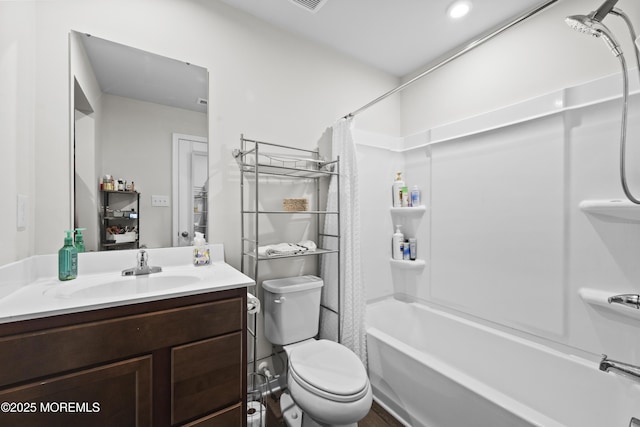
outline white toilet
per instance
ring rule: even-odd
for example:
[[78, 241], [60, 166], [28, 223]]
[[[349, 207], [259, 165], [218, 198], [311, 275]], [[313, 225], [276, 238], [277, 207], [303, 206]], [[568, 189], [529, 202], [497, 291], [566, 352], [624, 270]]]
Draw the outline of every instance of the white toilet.
[[357, 426], [357, 422], [367, 414], [372, 404], [372, 392], [365, 368], [360, 360], [352, 351], [340, 344], [329, 340], [313, 340], [318, 332], [322, 279], [315, 276], [300, 276], [290, 278], [267, 280], [262, 283], [264, 294], [265, 335], [270, 342], [277, 345], [283, 345], [289, 361], [288, 365], [287, 382], [289, 394], [283, 393], [279, 401], [285, 421], [289, 427], [328, 426]]

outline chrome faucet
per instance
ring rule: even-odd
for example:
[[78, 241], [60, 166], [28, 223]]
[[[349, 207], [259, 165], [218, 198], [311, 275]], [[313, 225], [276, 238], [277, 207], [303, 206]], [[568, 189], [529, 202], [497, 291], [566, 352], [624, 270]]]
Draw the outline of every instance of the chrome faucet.
[[605, 353], [599, 365], [599, 369], [602, 371], [607, 372], [611, 369], [616, 371], [627, 375], [640, 382], [640, 367], [622, 362], [617, 361], [609, 359]]
[[611, 304], [614, 303], [621, 304], [625, 306], [633, 308], [640, 309], [640, 295], [636, 294], [623, 294], [619, 295], [616, 295], [608, 298], [608, 302]]
[[136, 267], [129, 268], [122, 271], [122, 276], [141, 275], [146, 275], [154, 273], [161, 272], [162, 268], [158, 266], [148, 266], [148, 256], [146, 250], [140, 250], [137, 256], [137, 263]]

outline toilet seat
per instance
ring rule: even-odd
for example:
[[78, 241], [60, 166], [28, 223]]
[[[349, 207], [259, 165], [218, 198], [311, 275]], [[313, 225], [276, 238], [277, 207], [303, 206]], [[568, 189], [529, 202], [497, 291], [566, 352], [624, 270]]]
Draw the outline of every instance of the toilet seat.
[[364, 367], [361, 361], [353, 352], [342, 345], [328, 340], [313, 340], [297, 345], [291, 352], [289, 356], [289, 373], [291, 377], [300, 387], [317, 396], [336, 402], [353, 402], [365, 398], [370, 391], [369, 381]]

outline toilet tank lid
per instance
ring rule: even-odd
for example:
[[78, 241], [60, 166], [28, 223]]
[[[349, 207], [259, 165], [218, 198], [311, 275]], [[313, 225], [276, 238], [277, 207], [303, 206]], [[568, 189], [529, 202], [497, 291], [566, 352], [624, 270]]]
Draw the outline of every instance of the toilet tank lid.
[[263, 281], [262, 284], [263, 289], [273, 293], [278, 294], [303, 291], [323, 287], [323, 280], [317, 276], [309, 275], [303, 275], [305, 276], [300, 276], [276, 279], [272, 279]]

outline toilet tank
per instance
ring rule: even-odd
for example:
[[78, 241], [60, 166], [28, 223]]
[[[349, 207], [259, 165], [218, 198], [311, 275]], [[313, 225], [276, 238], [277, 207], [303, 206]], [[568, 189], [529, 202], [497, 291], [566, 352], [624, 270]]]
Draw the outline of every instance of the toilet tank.
[[318, 276], [307, 275], [294, 277], [267, 280], [262, 283], [264, 295], [265, 337], [273, 344], [280, 345], [286, 345], [314, 337], [318, 333], [321, 290], [324, 282]]

